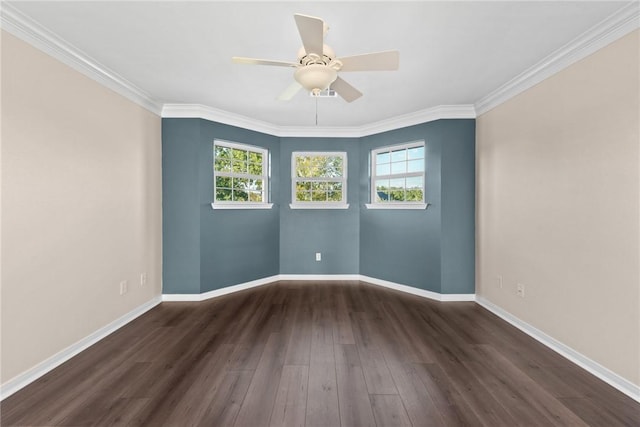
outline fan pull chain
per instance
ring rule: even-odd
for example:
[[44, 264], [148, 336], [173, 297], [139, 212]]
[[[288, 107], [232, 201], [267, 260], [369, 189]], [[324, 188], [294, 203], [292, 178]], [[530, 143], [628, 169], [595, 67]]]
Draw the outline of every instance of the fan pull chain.
[[318, 97], [319, 96], [315, 95], [315, 125], [318, 126]]

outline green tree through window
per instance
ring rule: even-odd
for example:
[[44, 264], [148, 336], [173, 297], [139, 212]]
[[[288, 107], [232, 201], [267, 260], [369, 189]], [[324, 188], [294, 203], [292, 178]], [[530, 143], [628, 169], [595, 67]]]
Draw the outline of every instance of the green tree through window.
[[293, 190], [293, 203], [311, 203], [315, 202], [334, 203], [346, 203], [346, 153], [329, 153], [315, 152], [309, 153], [293, 152], [292, 180]]
[[215, 194], [214, 203], [267, 203], [267, 164], [268, 154], [266, 150], [261, 148], [247, 145], [215, 140], [214, 145], [214, 182]]

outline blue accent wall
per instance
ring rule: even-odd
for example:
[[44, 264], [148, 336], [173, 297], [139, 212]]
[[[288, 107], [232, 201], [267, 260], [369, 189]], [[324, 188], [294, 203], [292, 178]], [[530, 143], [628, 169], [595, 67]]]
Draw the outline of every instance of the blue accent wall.
[[441, 151], [441, 204], [442, 208], [441, 233], [441, 293], [475, 293], [475, 120], [443, 120], [433, 123], [438, 127], [443, 127]]
[[370, 203], [370, 151], [375, 148], [425, 139], [425, 200], [431, 205], [425, 210], [369, 210], [363, 206], [360, 212], [361, 232], [360, 274], [440, 293], [441, 268], [440, 263], [440, 176], [441, 142], [430, 128], [428, 123], [361, 138], [362, 151], [367, 154], [361, 158], [361, 193], [367, 195], [363, 203]]
[[211, 206], [213, 199], [213, 139], [221, 139], [268, 148], [271, 155], [272, 176], [270, 181], [272, 199], [276, 200], [279, 196], [279, 138], [264, 134], [200, 119], [163, 119], [163, 293], [200, 293], [279, 274], [279, 209], [277, 204], [270, 210], [213, 210]]
[[[473, 293], [475, 269], [475, 120], [440, 120], [361, 138], [283, 138], [200, 119], [163, 119], [163, 293], [200, 293], [279, 274], [359, 274], [440, 293]], [[275, 206], [269, 210], [213, 210], [213, 142], [215, 138], [268, 148], [271, 158], [270, 200]], [[370, 199], [370, 151], [378, 147], [415, 141], [425, 140], [426, 183], [425, 196], [429, 206], [426, 210], [368, 210], [364, 206]], [[347, 151], [348, 197], [350, 207], [344, 210], [295, 210], [288, 208], [291, 201], [291, 156], [293, 151]], [[322, 262], [315, 261], [315, 252], [322, 252]]]
[[200, 139], [199, 119], [162, 119], [162, 213], [163, 231], [162, 235], [163, 247], [163, 293], [200, 293], [200, 253], [199, 179], [198, 170], [200, 159], [198, 158]]
[[201, 233], [200, 250], [201, 292], [204, 292], [279, 274], [279, 207], [277, 201], [270, 210], [213, 210], [211, 206], [213, 199], [213, 139], [220, 139], [263, 147], [269, 150], [271, 163], [270, 192], [272, 201], [278, 200], [281, 187], [280, 174], [279, 138], [264, 134], [214, 122], [202, 120], [201, 125], [200, 163], [199, 167], [200, 207], [200, 227]]
[[[281, 183], [280, 194], [280, 274], [358, 274], [359, 268], [359, 190], [358, 186], [359, 168], [359, 138], [282, 138], [280, 144]], [[348, 209], [289, 209], [292, 200], [291, 189], [291, 161], [293, 151], [343, 151], [347, 153], [347, 201], [350, 205]], [[315, 261], [315, 252], [321, 252], [322, 262]]]
[[361, 138], [361, 164], [360, 191], [369, 200], [370, 188], [369, 171], [370, 151], [378, 147], [420, 140], [425, 140], [425, 200], [430, 204], [426, 210], [368, 210], [363, 207], [360, 212], [360, 274], [439, 293], [473, 293], [475, 288], [474, 277], [475, 248], [474, 233], [475, 209], [475, 120], [440, 120]]

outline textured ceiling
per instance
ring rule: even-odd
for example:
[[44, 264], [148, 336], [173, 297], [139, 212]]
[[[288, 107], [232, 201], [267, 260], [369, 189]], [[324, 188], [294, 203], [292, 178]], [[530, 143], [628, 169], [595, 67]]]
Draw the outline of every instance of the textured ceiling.
[[241, 56], [293, 61], [301, 44], [293, 17], [294, 12], [321, 17], [329, 24], [330, 30], [325, 41], [341, 56], [393, 49], [400, 50], [400, 70], [395, 72], [364, 72], [342, 73], [342, 77], [365, 94], [352, 104], [338, 98], [318, 99], [319, 123], [324, 126], [358, 126], [442, 105], [472, 104], [630, 2], [480, 2], [251, 2], [136, 2], [57, 1], [53, 2], [10, 2], [14, 7], [103, 65], [114, 71], [161, 103], [200, 104], [281, 126], [313, 126], [315, 119], [315, 100], [302, 92], [289, 102], [277, 101], [277, 96], [293, 81], [293, 69], [233, 64], [230, 57]]

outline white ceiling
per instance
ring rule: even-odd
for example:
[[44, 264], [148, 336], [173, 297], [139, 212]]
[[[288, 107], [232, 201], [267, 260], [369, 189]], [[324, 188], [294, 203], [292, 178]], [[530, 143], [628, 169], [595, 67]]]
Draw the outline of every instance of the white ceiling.
[[161, 103], [200, 104], [280, 126], [309, 126], [315, 123], [315, 100], [301, 92], [290, 102], [277, 101], [276, 97], [293, 81], [293, 70], [288, 68], [232, 64], [232, 55], [293, 61], [301, 44], [293, 17], [294, 12], [321, 17], [331, 27], [325, 41], [336, 51], [338, 57], [391, 49], [400, 50], [400, 70], [395, 72], [365, 72], [341, 73], [342, 77], [365, 94], [352, 104], [337, 98], [319, 99], [319, 121], [322, 126], [335, 127], [359, 126], [441, 105], [472, 104], [544, 58], [629, 3], [608, 1], [456, 2], [265, 2], [140, 2], [57, 1], [53, 2], [10, 2], [11, 5], [99, 63], [115, 72]]

